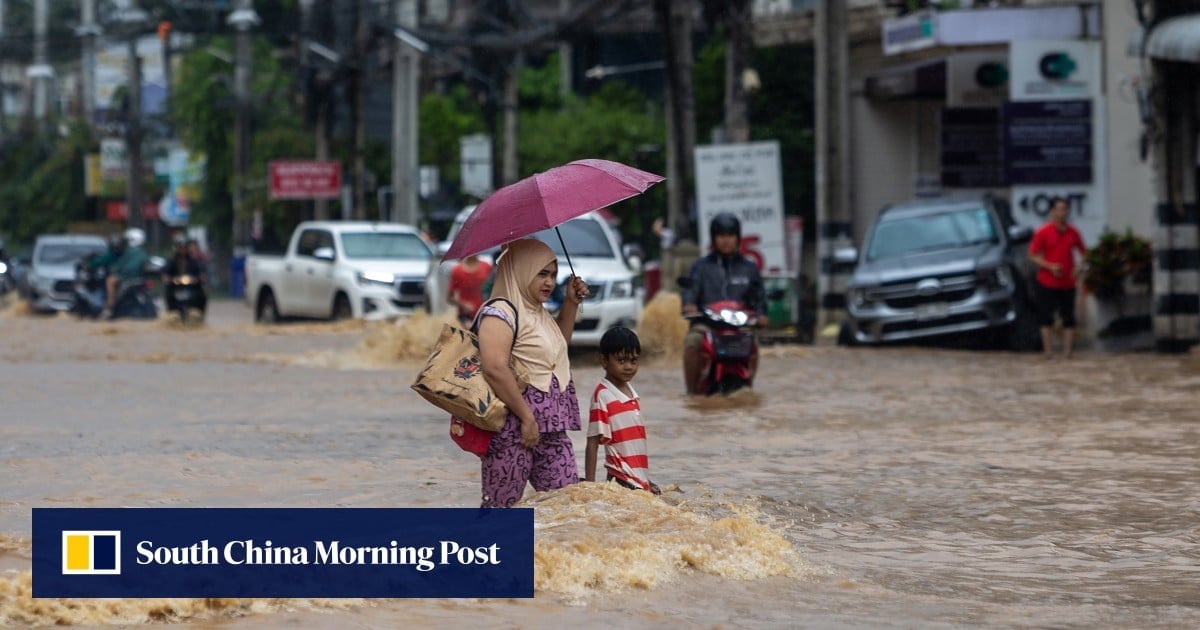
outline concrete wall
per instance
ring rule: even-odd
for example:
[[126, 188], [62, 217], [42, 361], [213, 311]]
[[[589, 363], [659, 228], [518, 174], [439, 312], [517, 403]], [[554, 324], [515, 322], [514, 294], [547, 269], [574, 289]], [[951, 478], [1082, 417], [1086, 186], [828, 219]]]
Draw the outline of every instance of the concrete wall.
[[1105, 76], [1105, 97], [1108, 118], [1107, 137], [1108, 169], [1106, 174], [1109, 218], [1108, 225], [1111, 230], [1122, 232], [1129, 227], [1138, 235], [1149, 238], [1153, 235], [1156, 226], [1154, 210], [1156, 202], [1155, 181], [1151, 155], [1143, 162], [1139, 156], [1142, 127], [1135, 87], [1148, 84], [1149, 76], [1141, 66], [1141, 61], [1127, 52], [1129, 40], [1137, 24], [1132, 3], [1125, 0], [1104, 0], [1103, 33]]
[[851, 183], [850, 200], [855, 244], [861, 247], [863, 237], [872, 220], [884, 205], [910, 198], [918, 161], [916, 142], [920, 106], [914, 101], [881, 102], [869, 100], [862, 94], [852, 96], [851, 128]]

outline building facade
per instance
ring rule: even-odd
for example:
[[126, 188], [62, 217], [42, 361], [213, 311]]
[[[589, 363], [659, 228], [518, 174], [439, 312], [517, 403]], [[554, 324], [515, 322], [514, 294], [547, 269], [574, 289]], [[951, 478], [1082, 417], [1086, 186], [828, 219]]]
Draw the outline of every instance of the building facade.
[[[1144, 65], [1128, 54], [1130, 38], [1140, 24], [1130, 1], [1104, 0], [1099, 2], [974, 4], [968, 9], [919, 11], [886, 19], [875, 42], [849, 44], [848, 95], [848, 237], [858, 244], [881, 207], [921, 196], [990, 192], [1009, 199], [1017, 223], [1035, 228], [1045, 222], [1052, 197], [1065, 197], [1071, 206], [1071, 219], [1092, 246], [1105, 230], [1151, 236], [1156, 232], [1154, 164], [1145, 153], [1139, 90], [1147, 80]], [[1094, 339], [1110, 323], [1097, 316], [1095, 304], [1090, 302], [1083, 337]], [[1148, 312], [1137, 320], [1145, 326], [1139, 343], [1151, 344]]]

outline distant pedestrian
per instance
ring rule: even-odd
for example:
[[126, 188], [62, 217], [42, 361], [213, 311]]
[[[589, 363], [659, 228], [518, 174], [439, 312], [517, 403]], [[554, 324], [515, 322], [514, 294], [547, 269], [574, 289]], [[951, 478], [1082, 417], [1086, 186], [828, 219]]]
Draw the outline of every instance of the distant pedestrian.
[[447, 301], [457, 308], [460, 321], [467, 325], [473, 321], [477, 311], [484, 302], [483, 293], [483, 287], [491, 273], [492, 267], [488, 262], [480, 260], [477, 255], [472, 255], [465, 258], [453, 267], [451, 272], [448, 287]]
[[608, 480], [630, 489], [639, 489], [661, 495], [659, 487], [650, 480], [645, 428], [642, 420], [639, 398], [630, 381], [637, 375], [641, 346], [637, 335], [630, 329], [618, 326], [607, 331], [600, 340], [599, 361], [606, 374], [594, 390], [589, 413], [588, 438], [585, 455], [585, 481], [595, 481], [599, 446], [604, 445], [605, 457], [603, 466]]
[[1077, 277], [1082, 268], [1077, 268], [1075, 256], [1077, 251], [1081, 257], [1087, 252], [1084, 241], [1076, 228], [1068, 224], [1069, 207], [1065, 198], [1055, 197], [1052, 202], [1047, 223], [1036, 231], [1029, 246], [1030, 259], [1038, 268], [1034, 289], [1044, 353], [1047, 358], [1053, 355], [1053, 335], [1056, 315], [1061, 323], [1062, 333], [1062, 353], [1065, 358], [1072, 355], [1076, 319]]

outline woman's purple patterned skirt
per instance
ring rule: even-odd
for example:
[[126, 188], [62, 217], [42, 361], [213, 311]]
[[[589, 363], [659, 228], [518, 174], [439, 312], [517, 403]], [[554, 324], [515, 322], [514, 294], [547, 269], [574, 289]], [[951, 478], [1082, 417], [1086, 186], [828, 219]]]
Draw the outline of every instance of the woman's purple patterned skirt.
[[569, 382], [566, 391], [562, 391], [556, 378], [552, 378], [549, 392], [543, 392], [531, 386], [526, 389], [524, 399], [531, 408], [541, 433], [538, 444], [532, 449], [521, 446], [520, 420], [510, 412], [503, 427], [492, 440], [487, 454], [481, 459], [482, 507], [510, 507], [522, 497], [527, 483], [531, 483], [536, 491], [554, 490], [578, 482], [579, 478], [573, 446], [566, 430], [580, 430], [581, 424], [578, 401], [573, 381]]

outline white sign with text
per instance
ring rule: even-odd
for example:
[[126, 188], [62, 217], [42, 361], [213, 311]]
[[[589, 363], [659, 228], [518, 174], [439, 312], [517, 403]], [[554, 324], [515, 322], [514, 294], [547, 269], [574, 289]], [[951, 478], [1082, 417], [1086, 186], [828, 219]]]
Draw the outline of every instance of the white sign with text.
[[711, 244], [708, 227], [712, 217], [722, 212], [730, 212], [740, 219], [742, 227], [742, 253], [757, 263], [763, 273], [781, 273], [786, 270], [787, 260], [785, 247], [783, 193], [780, 162], [780, 149], [777, 140], [750, 143], [697, 146], [695, 152], [696, 199], [698, 220], [697, 229], [702, 252], [708, 252]]

